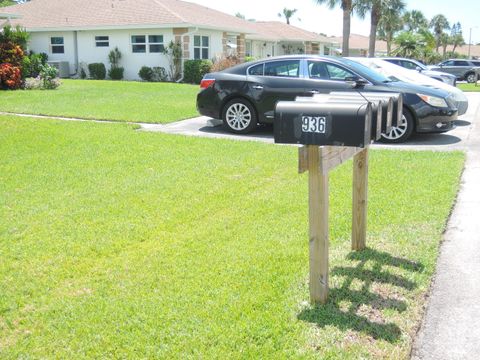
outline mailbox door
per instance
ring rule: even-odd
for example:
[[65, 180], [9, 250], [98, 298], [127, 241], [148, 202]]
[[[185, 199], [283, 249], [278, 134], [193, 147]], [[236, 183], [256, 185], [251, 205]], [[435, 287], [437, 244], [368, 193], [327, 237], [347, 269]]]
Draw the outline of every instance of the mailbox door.
[[250, 76], [248, 78], [250, 88], [257, 105], [257, 109], [260, 114], [264, 114], [268, 119], [273, 119], [275, 106], [278, 101], [284, 101], [295, 100], [295, 96], [301, 96], [305, 95], [305, 85], [306, 79], [301, 76], [301, 60], [286, 60], [267, 62], [265, 64], [264, 75]]

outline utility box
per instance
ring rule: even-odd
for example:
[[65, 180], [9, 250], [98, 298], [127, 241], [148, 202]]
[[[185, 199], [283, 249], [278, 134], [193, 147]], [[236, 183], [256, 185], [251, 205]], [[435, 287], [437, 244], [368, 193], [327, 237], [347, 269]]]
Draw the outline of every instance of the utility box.
[[359, 147], [363, 148], [371, 143], [372, 135], [372, 105], [367, 102], [363, 103], [355, 102], [321, 102], [279, 101], [275, 107], [274, 136], [275, 143], [315, 145], [325, 145]]
[[69, 62], [67, 61], [48, 61], [47, 64], [54, 67], [58, 70], [58, 76], [61, 78], [69, 78], [70, 76]]

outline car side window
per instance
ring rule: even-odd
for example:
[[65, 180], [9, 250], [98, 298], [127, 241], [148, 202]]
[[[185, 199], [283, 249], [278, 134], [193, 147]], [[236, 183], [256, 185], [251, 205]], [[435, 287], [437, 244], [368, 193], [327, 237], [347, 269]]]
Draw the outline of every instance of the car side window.
[[264, 72], [264, 76], [290, 77], [299, 77], [300, 61], [298, 60], [286, 60], [284, 61], [277, 61], [269, 62], [265, 63]]
[[323, 80], [329, 79], [329, 75], [325, 65], [325, 63], [316, 61], [308, 61], [308, 65], [309, 77], [315, 79], [325, 79]]
[[248, 75], [263, 75], [264, 65], [263, 63], [256, 65], [249, 68], [248, 73]]
[[408, 61], [403, 61], [402, 64], [403, 67], [408, 69], [413, 70], [411, 69], [415, 70], [417, 66], [416, 64]]
[[445, 61], [447, 62], [440, 63], [440, 65], [447, 66], [453, 66], [454, 64], [454, 62], [452, 61]]
[[475, 66], [480, 66], [480, 61], [472, 61], [472, 62], [474, 65]]
[[333, 64], [327, 63], [325, 64], [330, 80], [333, 80], [344, 81], [348, 78], [355, 77], [355, 74], [339, 66]]
[[466, 61], [454, 61], [454, 66], [469, 66], [469, 63]]

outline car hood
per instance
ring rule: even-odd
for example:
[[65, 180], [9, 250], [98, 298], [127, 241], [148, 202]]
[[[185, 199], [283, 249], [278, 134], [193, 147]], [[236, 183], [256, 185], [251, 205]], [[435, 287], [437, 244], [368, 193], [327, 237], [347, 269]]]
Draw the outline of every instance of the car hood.
[[398, 92], [414, 94], [422, 94], [444, 98], [448, 97], [450, 94], [448, 91], [436, 88], [433, 88], [422, 85], [418, 85], [410, 83], [399, 81], [391, 81], [393, 82], [384, 83], [383, 86], [391, 91]]
[[437, 71], [428, 69], [426, 70], [422, 70], [421, 73], [425, 75], [432, 76], [441, 76], [453, 78], [457, 78], [453, 75], [445, 72], [439, 71]]

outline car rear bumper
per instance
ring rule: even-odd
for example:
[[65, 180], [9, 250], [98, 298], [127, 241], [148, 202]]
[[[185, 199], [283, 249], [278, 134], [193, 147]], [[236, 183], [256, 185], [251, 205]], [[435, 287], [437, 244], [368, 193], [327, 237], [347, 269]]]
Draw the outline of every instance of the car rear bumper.
[[220, 105], [218, 102], [218, 98], [213, 88], [207, 88], [200, 91], [197, 95], [197, 100], [196, 104], [197, 110], [200, 114], [204, 116], [208, 116], [214, 118], [221, 118], [220, 109]]

